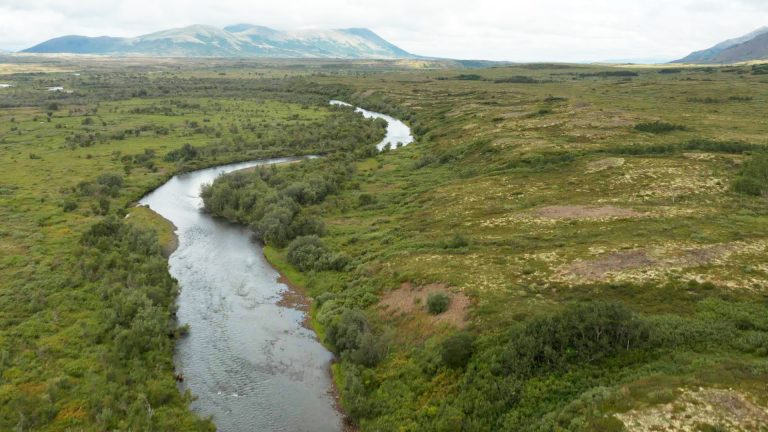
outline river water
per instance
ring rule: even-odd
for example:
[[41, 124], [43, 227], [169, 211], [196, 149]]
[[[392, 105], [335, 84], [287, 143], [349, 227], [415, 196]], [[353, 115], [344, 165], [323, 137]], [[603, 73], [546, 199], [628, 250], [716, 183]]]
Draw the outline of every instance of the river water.
[[[277, 304], [288, 287], [278, 281], [279, 275], [264, 258], [261, 245], [253, 240], [251, 232], [245, 227], [215, 219], [202, 211], [201, 186], [212, 182], [221, 174], [260, 165], [290, 162], [297, 158], [283, 158], [237, 163], [178, 175], [139, 201], [173, 223], [179, 240], [179, 247], [169, 258], [170, 274], [179, 281], [181, 290], [178, 300], [178, 321], [191, 327], [189, 334], [177, 343], [175, 360], [177, 372], [184, 377], [182, 390], [189, 389], [196, 398], [191, 407], [204, 416], [211, 416], [219, 431], [307, 431], [318, 432], [342, 430], [342, 418], [335, 406], [329, 369], [333, 356], [318, 341], [314, 332], [302, 326], [304, 312]], [[413, 141], [407, 125], [383, 114], [364, 112], [367, 117], [381, 116], [388, 120], [387, 139], [379, 144], [381, 149], [388, 142], [408, 144]]]
[[[361, 113], [365, 118], [384, 119], [388, 123], [386, 136], [381, 142], [377, 144], [377, 149], [381, 151], [389, 144], [394, 150], [398, 144], [407, 145], [415, 141], [410, 128], [403, 122], [390, 116], [380, 113], [367, 110], [357, 107], [354, 111]], [[331, 100], [329, 104], [333, 105], [348, 106], [353, 106], [343, 101]]]

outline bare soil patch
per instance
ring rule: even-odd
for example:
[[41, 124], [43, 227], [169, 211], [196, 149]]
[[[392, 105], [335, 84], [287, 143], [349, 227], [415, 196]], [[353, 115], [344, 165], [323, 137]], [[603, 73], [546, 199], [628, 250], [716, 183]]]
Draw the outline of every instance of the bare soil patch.
[[697, 390], [686, 389], [678, 399], [670, 403], [627, 412], [616, 415], [624, 424], [627, 429], [632, 432], [671, 431], [682, 431], [689, 432], [699, 431], [703, 425], [716, 426], [729, 431], [755, 431], [768, 429], [768, 410], [764, 407], [757, 405], [745, 395], [737, 391], [730, 389], [701, 388]]
[[646, 251], [638, 249], [638, 250], [621, 251], [613, 252], [593, 260], [580, 260], [568, 265], [565, 269], [565, 273], [588, 280], [599, 280], [604, 278], [608, 273], [617, 272], [624, 270], [651, 266], [655, 265], [659, 262], [648, 255]]
[[561, 267], [558, 273], [569, 278], [574, 277], [587, 281], [597, 281], [605, 279], [611, 274], [652, 268], [655, 272], [675, 269], [690, 268], [721, 263], [733, 254], [742, 251], [760, 247], [756, 245], [750, 248], [740, 243], [726, 243], [695, 247], [664, 246], [645, 249], [638, 249], [609, 252], [593, 259], [576, 260]]
[[[432, 284], [421, 286], [413, 286], [410, 282], [402, 283], [400, 288], [389, 292], [380, 300], [379, 307], [383, 314], [388, 317], [395, 317], [403, 315], [408, 315], [425, 320], [431, 324], [448, 324], [462, 329], [466, 324], [466, 317], [470, 302], [470, 298], [460, 292], [453, 292], [444, 284]], [[446, 311], [438, 315], [431, 315], [426, 310], [427, 297], [434, 293], [444, 293], [450, 297], [451, 301]]]
[[539, 217], [551, 219], [593, 219], [616, 218], [628, 218], [645, 216], [645, 214], [632, 209], [628, 209], [611, 206], [591, 206], [569, 205], [561, 205], [557, 206], [548, 206], [537, 209], [534, 214]]

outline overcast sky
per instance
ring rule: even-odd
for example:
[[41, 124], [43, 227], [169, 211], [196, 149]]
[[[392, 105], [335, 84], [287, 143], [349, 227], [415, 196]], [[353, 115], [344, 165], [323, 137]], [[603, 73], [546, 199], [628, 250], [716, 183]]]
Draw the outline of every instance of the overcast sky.
[[768, 24], [768, 0], [390, 0], [386, 1], [350, 0], [0, 0], [0, 49], [13, 50], [23, 49], [53, 37], [70, 34], [124, 36], [134, 36], [164, 29], [192, 24], [225, 25], [244, 22], [282, 29], [368, 27], [398, 46], [417, 54], [452, 58], [524, 61], [597, 61], [613, 59], [677, 58], [729, 38], [741, 35]]

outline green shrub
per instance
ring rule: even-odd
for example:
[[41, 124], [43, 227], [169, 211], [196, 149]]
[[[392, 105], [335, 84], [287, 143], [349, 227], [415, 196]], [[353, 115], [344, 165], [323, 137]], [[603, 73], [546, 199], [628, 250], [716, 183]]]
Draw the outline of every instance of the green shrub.
[[64, 212], [69, 212], [73, 211], [77, 209], [78, 205], [76, 201], [71, 199], [66, 199], [62, 205], [62, 207]]
[[462, 74], [455, 76], [454, 79], [458, 80], [479, 81], [483, 79], [482, 76], [475, 74]]
[[358, 196], [358, 205], [362, 207], [370, 205], [375, 203], [377, 198], [373, 195], [368, 193], [363, 193]]
[[654, 133], [654, 134], [665, 133], [676, 131], [681, 131], [686, 130], [686, 126], [666, 122], [657, 121], [653, 122], [649, 122], [641, 123], [635, 125], [634, 129], [641, 132]]
[[466, 247], [469, 245], [469, 241], [465, 237], [460, 234], [456, 233], [451, 239], [444, 244], [444, 248], [449, 249], [458, 249]]
[[460, 332], [452, 335], [442, 342], [440, 346], [440, 354], [443, 364], [452, 368], [464, 368], [471, 358], [473, 351], [474, 337], [470, 334], [466, 332]]
[[427, 309], [430, 314], [437, 315], [445, 312], [450, 304], [451, 300], [449, 296], [444, 293], [439, 292], [430, 294], [427, 299]]
[[310, 235], [295, 238], [289, 245], [287, 257], [289, 262], [300, 270], [304, 271], [315, 270], [313, 271], [336, 270], [341, 270], [346, 266], [347, 260], [345, 256], [333, 254], [316, 235]]
[[532, 84], [536, 84], [541, 82], [540, 81], [531, 77], [527, 76], [522, 76], [518, 75], [518, 76], [507, 77], [505, 78], [501, 78], [494, 80], [494, 83], [500, 84], [505, 83]]
[[506, 373], [522, 376], [531, 376], [541, 372], [561, 370], [568, 365], [585, 361], [595, 362], [601, 359], [613, 356], [620, 352], [643, 348], [649, 345], [651, 332], [647, 324], [636, 317], [629, 309], [619, 303], [594, 302], [568, 306], [562, 311], [553, 315], [535, 318], [522, 327], [512, 331], [506, 351], [502, 356]]
[[748, 195], [759, 196], [768, 194], [768, 155], [764, 154], [757, 154], [745, 162], [738, 176], [734, 182], [733, 187], [736, 192]]
[[416, 169], [420, 169], [430, 165], [436, 162], [437, 162], [437, 158], [430, 154], [428, 154], [423, 156], [415, 162], [414, 163], [414, 168]]
[[200, 154], [199, 150], [195, 147], [188, 143], [183, 145], [180, 149], [170, 151], [163, 159], [167, 162], [176, 162], [178, 161], [183, 162], [198, 159]]

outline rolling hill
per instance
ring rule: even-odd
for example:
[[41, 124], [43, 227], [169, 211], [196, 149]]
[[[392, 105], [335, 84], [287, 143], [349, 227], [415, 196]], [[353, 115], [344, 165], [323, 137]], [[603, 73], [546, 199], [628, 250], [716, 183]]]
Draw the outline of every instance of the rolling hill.
[[741, 37], [727, 40], [707, 49], [694, 52], [684, 58], [674, 61], [673, 63], [727, 64], [747, 61], [768, 59], [768, 27], [763, 27]]
[[393, 59], [418, 57], [390, 43], [368, 29], [359, 28], [324, 30], [280, 31], [261, 26], [246, 24], [239, 24], [222, 28], [203, 25], [197, 25], [167, 30], [131, 38], [124, 38], [104, 36], [92, 37], [73, 35], [54, 38], [22, 51], [26, 53], [59, 53], [105, 55], [185, 57], [255, 57], [296, 58]]

